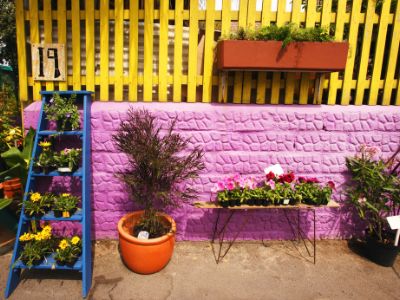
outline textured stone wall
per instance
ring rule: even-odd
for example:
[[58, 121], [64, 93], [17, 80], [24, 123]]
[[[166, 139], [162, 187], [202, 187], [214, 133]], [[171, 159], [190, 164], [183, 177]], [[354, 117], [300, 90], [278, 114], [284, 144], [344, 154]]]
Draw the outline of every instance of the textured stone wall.
[[[344, 199], [342, 192], [347, 179], [346, 174], [345, 157], [354, 154], [360, 144], [378, 145], [386, 156], [397, 149], [400, 141], [400, 112], [398, 108], [392, 107], [308, 106], [272, 106], [238, 105], [152, 103], [107, 103], [95, 102], [92, 106], [92, 168], [93, 174], [92, 221], [96, 239], [117, 237], [116, 225], [119, 218], [125, 213], [137, 208], [131, 202], [123, 184], [113, 174], [123, 168], [127, 160], [123, 154], [117, 152], [111, 140], [111, 136], [125, 117], [129, 106], [137, 109], [146, 108], [154, 112], [159, 118], [160, 124], [165, 124], [177, 116], [177, 132], [191, 140], [190, 147], [201, 146], [205, 151], [204, 159], [206, 168], [194, 185], [199, 191], [199, 200], [209, 200], [215, 197], [210, 191], [214, 183], [224, 176], [236, 173], [258, 176], [262, 174], [265, 167], [271, 164], [280, 163], [285, 170], [292, 170], [297, 175], [318, 177], [322, 181], [332, 180], [338, 185], [334, 198], [341, 203]], [[227, 234], [231, 236], [244, 223], [239, 239], [292, 239], [297, 231], [297, 212], [278, 210], [260, 210], [248, 212], [238, 212], [234, 216]], [[188, 204], [170, 214], [175, 218], [178, 228], [178, 240], [206, 240], [211, 238], [214, 223], [217, 216], [217, 211], [197, 209]], [[353, 214], [344, 207], [338, 209], [318, 208], [316, 213], [317, 233], [318, 238], [345, 238], [360, 232], [360, 227]], [[36, 126], [38, 113], [40, 107], [39, 103], [34, 103], [25, 109], [25, 127]], [[304, 211], [300, 215], [300, 227], [304, 234], [311, 235], [313, 231], [312, 213]], [[222, 214], [221, 218], [226, 218], [228, 214]], [[246, 224], [246, 213], [249, 218]]]

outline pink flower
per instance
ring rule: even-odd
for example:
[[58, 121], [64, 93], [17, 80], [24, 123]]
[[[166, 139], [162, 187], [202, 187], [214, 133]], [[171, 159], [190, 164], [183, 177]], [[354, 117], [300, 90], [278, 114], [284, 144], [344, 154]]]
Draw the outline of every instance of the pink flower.
[[274, 190], [275, 188], [275, 182], [276, 181], [270, 180], [265, 183], [269, 186], [270, 186], [271, 190]]
[[231, 181], [230, 181], [226, 184], [226, 188], [229, 190], [231, 190], [235, 189], [235, 184]]
[[71, 150], [71, 149], [66, 148], [62, 151], [64, 151], [64, 154], [68, 154]]
[[271, 170], [267, 175], [266, 173], [266, 180], [269, 181], [275, 179], [276, 176], [275, 175]]
[[333, 190], [335, 190], [335, 183], [332, 181], [328, 181], [327, 183], [327, 187], [328, 186]]
[[359, 197], [358, 202], [360, 205], [364, 205], [366, 202], [367, 201], [365, 197], [361, 198], [360, 199]]

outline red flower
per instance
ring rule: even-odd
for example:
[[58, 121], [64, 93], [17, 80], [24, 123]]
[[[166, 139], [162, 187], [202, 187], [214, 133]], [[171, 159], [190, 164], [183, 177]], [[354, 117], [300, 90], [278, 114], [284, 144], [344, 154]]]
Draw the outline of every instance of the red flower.
[[291, 183], [293, 180], [294, 182], [295, 176], [293, 172], [288, 173], [284, 174], [279, 177], [279, 182], [284, 183], [284, 182], [289, 183]]
[[266, 180], [269, 181], [270, 180], [274, 180], [276, 176], [275, 175], [271, 170], [266, 176]]
[[332, 181], [328, 181], [327, 183], [327, 187], [328, 186], [333, 190], [335, 190], [335, 183]]

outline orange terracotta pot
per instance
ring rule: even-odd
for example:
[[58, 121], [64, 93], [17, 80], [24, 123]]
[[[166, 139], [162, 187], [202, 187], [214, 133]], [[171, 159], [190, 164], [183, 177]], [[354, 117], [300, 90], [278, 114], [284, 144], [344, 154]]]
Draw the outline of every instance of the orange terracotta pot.
[[144, 211], [138, 211], [136, 212], [129, 213], [121, 218], [118, 223], [119, 240], [121, 257], [128, 268], [137, 273], [142, 274], [151, 274], [159, 271], [167, 265], [172, 256], [175, 242], [176, 225], [173, 219], [169, 216], [165, 214], [159, 214], [162, 218], [171, 224], [171, 231], [167, 234], [161, 237], [147, 240], [135, 238], [132, 234], [134, 224], [138, 222]]
[[7, 180], [0, 184], [0, 189], [3, 189], [5, 198], [12, 199], [18, 196], [21, 196], [22, 194], [22, 186], [21, 182], [19, 178], [12, 178], [14, 179]]

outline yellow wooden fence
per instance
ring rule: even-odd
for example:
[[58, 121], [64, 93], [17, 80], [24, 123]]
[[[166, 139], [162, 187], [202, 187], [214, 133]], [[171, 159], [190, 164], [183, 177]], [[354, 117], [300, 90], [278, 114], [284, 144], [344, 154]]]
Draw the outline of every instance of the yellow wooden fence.
[[[228, 34], [238, 26], [252, 28], [273, 23], [280, 25], [290, 22], [308, 27], [319, 26], [331, 28], [336, 40], [348, 39], [350, 48], [345, 72], [328, 74], [323, 81], [322, 104], [339, 104], [400, 105], [400, 69], [399, 54], [400, 32], [400, 4], [393, 6], [390, 0], [384, 0], [383, 5], [376, 11], [376, 0], [326, 0], [322, 1], [308, 0], [306, 9], [302, 9], [302, 0], [291, 0], [291, 9], [287, 10], [287, 0], [278, 0], [276, 12], [271, 9], [272, 0], [263, 0], [261, 10], [257, 8], [257, 0], [239, 0], [239, 10], [232, 10], [231, 0], [222, 0], [221, 10], [215, 10], [217, 0], [206, 0], [206, 9], [199, 8], [199, 0], [176, 0], [172, 9], [170, 0], [117, 0], [113, 1], [75, 0], [16, 0], [16, 18], [19, 67], [19, 92], [21, 101], [40, 100], [39, 90], [95, 90], [95, 99], [102, 101], [156, 101], [278, 104], [311, 104], [313, 99], [315, 75], [306, 73], [254, 72], [218, 72], [215, 67], [215, 46], [219, 36]], [[67, 82], [44, 82], [34, 81], [31, 72], [30, 43], [64, 43], [67, 49], [68, 73]]]

